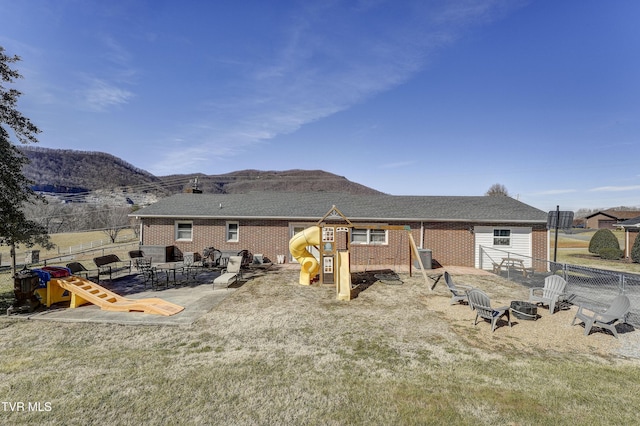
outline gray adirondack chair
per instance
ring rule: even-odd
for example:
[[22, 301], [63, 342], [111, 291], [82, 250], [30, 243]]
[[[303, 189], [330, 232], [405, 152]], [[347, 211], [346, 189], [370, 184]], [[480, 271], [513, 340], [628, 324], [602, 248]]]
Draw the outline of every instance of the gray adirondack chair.
[[551, 275], [545, 279], [544, 287], [531, 288], [528, 303], [548, 305], [551, 314], [555, 313], [556, 307], [560, 296], [564, 294], [567, 283], [563, 278], [557, 275]]
[[630, 307], [630, 301], [628, 297], [623, 295], [618, 295], [612, 302], [609, 307], [603, 310], [598, 310], [581, 305], [580, 306], [572, 322], [572, 326], [576, 324], [576, 320], [580, 320], [584, 323], [585, 329], [584, 334], [588, 336], [593, 326], [611, 331], [615, 338], [619, 338], [617, 332], [615, 325], [620, 321], [624, 322], [625, 316], [629, 313]]
[[472, 289], [467, 292], [468, 300], [470, 305], [476, 312], [476, 316], [474, 325], [477, 325], [479, 317], [490, 321], [492, 326], [492, 332], [495, 330], [498, 320], [505, 316], [510, 328], [512, 325], [510, 319], [510, 310], [507, 306], [496, 308], [492, 308], [491, 305], [490, 298], [482, 291], [478, 289]]
[[446, 284], [448, 288], [452, 294], [451, 304], [460, 303], [468, 303], [467, 291], [472, 289], [472, 286], [464, 285], [460, 284], [456, 285], [453, 280], [449, 273], [445, 271], [444, 276]]

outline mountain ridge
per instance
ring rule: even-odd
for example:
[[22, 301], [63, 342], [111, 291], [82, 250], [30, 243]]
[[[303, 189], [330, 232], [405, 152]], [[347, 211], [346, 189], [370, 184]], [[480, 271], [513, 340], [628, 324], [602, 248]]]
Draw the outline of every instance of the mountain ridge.
[[31, 160], [23, 169], [25, 176], [33, 182], [35, 191], [51, 194], [74, 194], [108, 190], [130, 193], [153, 193], [160, 197], [196, 189], [206, 193], [239, 193], [255, 191], [294, 191], [298, 192], [321, 191], [333, 191], [357, 194], [382, 194], [382, 192], [349, 180], [344, 177], [321, 170], [310, 170], [294, 169], [281, 171], [248, 169], [217, 175], [209, 175], [202, 173], [191, 173], [156, 176], [113, 155], [104, 152], [34, 147], [21, 147], [22, 152]]

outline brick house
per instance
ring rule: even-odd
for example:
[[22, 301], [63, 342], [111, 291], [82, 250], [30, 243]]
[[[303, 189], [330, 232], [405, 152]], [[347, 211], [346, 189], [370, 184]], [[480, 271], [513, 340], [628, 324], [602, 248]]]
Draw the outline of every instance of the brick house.
[[400, 225], [408, 227], [418, 247], [431, 250], [433, 260], [444, 266], [453, 265], [490, 269], [494, 258], [503, 256], [502, 249], [526, 257], [548, 259], [547, 213], [506, 196], [424, 196], [356, 195], [343, 193], [254, 192], [239, 194], [212, 194], [182, 193], [161, 200], [130, 215], [140, 220], [140, 244], [142, 249], [153, 247], [167, 247], [167, 258], [186, 252], [202, 253], [204, 248], [211, 247], [227, 252], [247, 250], [253, 253], [260, 253], [274, 261], [279, 255], [293, 263], [287, 243], [295, 233], [315, 224], [335, 205], [353, 224], [350, 249], [352, 265], [389, 265], [408, 268], [410, 252], [407, 231], [366, 229], [365, 225]]
[[615, 229], [617, 224], [626, 220], [637, 217], [640, 213], [639, 211], [627, 210], [606, 210], [604, 211], [599, 211], [585, 217], [586, 223], [586, 228], [595, 229]]

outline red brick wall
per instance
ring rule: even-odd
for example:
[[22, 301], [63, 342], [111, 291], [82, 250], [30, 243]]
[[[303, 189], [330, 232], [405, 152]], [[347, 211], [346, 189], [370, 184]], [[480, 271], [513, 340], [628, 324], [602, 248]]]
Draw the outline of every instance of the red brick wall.
[[[193, 219], [193, 242], [175, 241], [175, 219], [153, 219], [145, 218], [143, 222], [143, 245], [156, 245], [175, 246], [181, 252], [196, 252], [201, 254], [203, 249], [212, 246], [220, 250], [241, 250], [246, 249], [253, 253], [261, 253], [275, 262], [278, 255], [284, 255], [289, 260], [289, 220], [239, 220], [239, 242], [226, 242], [226, 220]], [[469, 229], [473, 227], [473, 223], [424, 223], [424, 248], [432, 250], [432, 259], [442, 265], [474, 266], [474, 236]], [[352, 265], [365, 265], [369, 262], [373, 265], [408, 266], [410, 253], [408, 234], [404, 231], [389, 230], [387, 246], [366, 245], [352, 245], [350, 253]], [[534, 228], [533, 237], [533, 256], [543, 259], [547, 256], [547, 235], [545, 225]], [[409, 225], [416, 245], [420, 247], [420, 222], [400, 224]], [[506, 226], [510, 224], [500, 224], [496, 226]], [[393, 225], [398, 223], [387, 223]]]
[[239, 242], [226, 242], [226, 220], [193, 219], [193, 237], [191, 242], [175, 241], [175, 219], [150, 219], [146, 218], [143, 222], [143, 245], [157, 245], [174, 246], [181, 252], [194, 252], [202, 254], [203, 248], [212, 247], [222, 251], [238, 251], [246, 249], [253, 253], [260, 253], [275, 261], [277, 254], [288, 254], [288, 248], [289, 234], [288, 221], [261, 221], [257, 220], [247, 221], [239, 220]]
[[533, 227], [532, 238], [532, 257], [536, 259], [547, 259], [549, 249], [548, 232], [545, 225], [539, 225]]
[[[450, 265], [474, 267], [475, 263], [475, 239], [474, 235], [470, 230], [475, 225], [472, 223], [424, 223], [424, 248], [431, 249], [433, 259], [444, 266]], [[547, 259], [547, 235], [546, 224], [537, 225], [532, 228], [532, 257], [539, 259]], [[495, 224], [496, 227], [519, 227], [523, 224], [505, 223]], [[546, 267], [543, 264], [541, 268]], [[418, 239], [415, 240], [419, 244]]]
[[[402, 267], [406, 270], [409, 266], [410, 246], [410, 240], [407, 232], [403, 230], [387, 230], [387, 245], [361, 245], [355, 244], [350, 246], [350, 260], [352, 265], [383, 265], [391, 267]], [[400, 224], [394, 223], [386, 223], [389, 225], [409, 225], [415, 242], [418, 247], [420, 243], [419, 234], [419, 224], [409, 223], [404, 223]], [[353, 222], [354, 226], [358, 228], [358, 222]]]
[[474, 267], [474, 236], [469, 230], [472, 224], [468, 223], [424, 223], [424, 248], [431, 249], [433, 260], [444, 266], [448, 265], [465, 266]]

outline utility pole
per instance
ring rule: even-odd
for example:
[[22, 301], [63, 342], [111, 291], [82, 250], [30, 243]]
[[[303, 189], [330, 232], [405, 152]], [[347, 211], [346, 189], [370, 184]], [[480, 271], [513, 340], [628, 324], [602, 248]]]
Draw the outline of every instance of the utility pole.
[[554, 263], [555, 263], [557, 259], [558, 241], [558, 232], [560, 220], [560, 214], [559, 205], [557, 205], [556, 214], [555, 238], [554, 247]]

